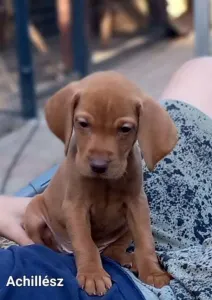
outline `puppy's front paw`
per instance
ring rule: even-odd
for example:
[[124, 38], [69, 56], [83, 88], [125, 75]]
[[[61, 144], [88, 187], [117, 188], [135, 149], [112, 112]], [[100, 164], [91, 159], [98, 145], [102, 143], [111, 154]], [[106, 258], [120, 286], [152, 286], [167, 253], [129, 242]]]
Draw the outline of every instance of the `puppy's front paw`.
[[139, 264], [136, 265], [140, 280], [149, 285], [151, 285], [157, 288], [161, 288], [166, 285], [168, 285], [170, 281], [172, 278], [166, 271], [162, 270], [157, 259], [154, 259], [150, 257], [146, 258], [140, 259]]
[[100, 296], [104, 295], [107, 291], [107, 290], [111, 288], [112, 284], [112, 282], [109, 274], [105, 272], [103, 268], [92, 271], [89, 270], [79, 271], [77, 277], [79, 284], [83, 290], [84, 289], [89, 295], [96, 295]]
[[148, 273], [141, 275], [143, 276], [139, 276], [142, 281], [149, 285], [151, 285], [157, 288], [161, 288], [166, 285], [168, 285], [171, 279], [171, 276], [167, 273], [162, 270], [158, 271], [156, 271], [152, 273], [146, 272]]

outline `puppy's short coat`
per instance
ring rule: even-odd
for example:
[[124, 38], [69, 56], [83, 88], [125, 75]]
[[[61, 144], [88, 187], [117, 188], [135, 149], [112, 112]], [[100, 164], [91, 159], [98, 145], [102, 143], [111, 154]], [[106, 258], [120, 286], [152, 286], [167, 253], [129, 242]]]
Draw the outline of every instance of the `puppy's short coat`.
[[[177, 142], [177, 129], [167, 112], [157, 103], [145, 94], [136, 86], [120, 74], [112, 71], [94, 73], [77, 82], [71, 83], [55, 94], [48, 102], [46, 108], [46, 120], [53, 133], [65, 143], [65, 158], [56, 174], [51, 181], [44, 193], [33, 198], [26, 211], [24, 223], [27, 233], [35, 243], [45, 244], [56, 250], [69, 252], [73, 251], [76, 259], [77, 271], [77, 277], [80, 285], [90, 294], [103, 295], [111, 286], [111, 278], [102, 267], [100, 252], [125, 265], [132, 264], [132, 255], [126, 253], [126, 249], [133, 239], [135, 244], [135, 265], [138, 271], [140, 279], [157, 287], [161, 287], [169, 282], [170, 277], [159, 265], [151, 232], [150, 216], [148, 204], [142, 184], [142, 172], [141, 153], [149, 170], [153, 170], [156, 164], [173, 149]], [[50, 155], [53, 150], [50, 146]]]

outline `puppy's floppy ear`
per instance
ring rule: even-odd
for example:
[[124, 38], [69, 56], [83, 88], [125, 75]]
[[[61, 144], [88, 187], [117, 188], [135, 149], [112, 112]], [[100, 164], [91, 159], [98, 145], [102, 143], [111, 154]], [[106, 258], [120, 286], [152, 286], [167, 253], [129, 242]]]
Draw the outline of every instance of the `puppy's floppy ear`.
[[68, 150], [72, 134], [73, 128], [73, 123], [74, 111], [79, 101], [80, 96], [79, 91], [79, 82], [72, 82], [60, 90], [48, 100], [45, 109], [45, 114], [47, 123], [50, 129], [65, 145], [65, 155], [67, 155]]
[[175, 146], [178, 140], [178, 136], [177, 129], [173, 121], [165, 109], [164, 109], [154, 100], [147, 96], [142, 96], [142, 99], [138, 99], [139, 115], [138, 140], [140, 148], [147, 166], [150, 171], [154, 170], [155, 165], [168, 154], [170, 153]]

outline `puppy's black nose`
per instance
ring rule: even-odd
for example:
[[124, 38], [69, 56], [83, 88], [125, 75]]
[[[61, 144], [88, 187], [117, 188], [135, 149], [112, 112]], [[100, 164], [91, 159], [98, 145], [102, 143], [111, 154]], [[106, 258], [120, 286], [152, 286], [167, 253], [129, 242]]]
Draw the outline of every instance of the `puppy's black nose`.
[[94, 159], [90, 161], [90, 166], [93, 172], [100, 174], [102, 174], [106, 172], [108, 168], [108, 162], [106, 160], [98, 159]]

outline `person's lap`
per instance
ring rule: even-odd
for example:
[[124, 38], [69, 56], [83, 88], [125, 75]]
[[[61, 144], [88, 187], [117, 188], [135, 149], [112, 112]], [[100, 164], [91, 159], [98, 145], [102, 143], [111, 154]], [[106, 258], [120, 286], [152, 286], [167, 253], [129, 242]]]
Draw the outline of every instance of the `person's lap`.
[[[193, 124], [195, 128], [190, 127], [188, 131], [199, 129], [200, 135], [204, 135], [205, 129], [207, 133], [207, 126], [209, 125], [208, 139], [210, 142], [210, 132], [212, 132], [212, 121], [208, 120], [203, 125], [200, 121], [206, 117], [201, 112], [205, 113], [208, 117], [212, 117], [212, 104], [211, 100], [212, 90], [211, 80], [212, 72], [212, 57], [205, 57], [192, 60], [186, 63], [174, 74], [165, 90], [164, 91], [161, 97], [161, 103], [167, 107], [165, 103], [167, 99], [177, 100], [196, 108], [201, 111], [196, 111], [196, 115], [193, 119], [199, 119], [200, 123]], [[187, 168], [186, 163], [189, 164], [189, 155], [185, 152], [180, 154], [184, 157], [184, 161], [185, 165], [182, 165], [179, 169], [175, 169], [176, 172], [180, 171], [181, 167], [186, 169], [186, 168], [192, 170], [190, 171], [195, 173], [195, 171], [190, 164]], [[179, 213], [174, 209], [169, 211], [170, 217], [177, 221], [174, 223], [180, 222], [179, 219], [183, 220], [183, 217], [178, 219]], [[161, 183], [155, 186], [154, 185], [159, 178], [153, 174], [156, 178], [149, 183], [147, 189], [152, 185], [154, 189], [160, 188]], [[207, 178], [203, 178], [203, 185], [207, 186], [207, 179], [210, 180], [210, 173], [204, 175], [204, 165], [202, 165], [203, 169], [203, 173], [202, 177], [209, 177]], [[164, 186], [164, 191], [168, 192], [171, 187], [171, 183], [168, 187], [169, 178], [172, 174], [167, 174], [166, 189]], [[206, 196], [210, 197], [210, 191], [206, 188], [206, 192], [203, 191], [199, 196], [203, 198]], [[187, 151], [196, 149], [198, 157], [201, 157], [201, 153], [203, 156], [208, 152], [200, 153], [200, 149], [194, 145], [194, 148]], [[163, 171], [163, 165], [159, 171], [160, 177], [162, 175], [162, 181], [164, 180]], [[201, 208], [199, 208], [199, 222], [204, 224], [201, 219]], [[176, 240], [171, 241], [166, 241], [167, 244], [175, 244]], [[202, 185], [198, 176], [196, 179], [196, 183]], [[184, 128], [188, 125], [187, 121], [185, 118]], [[178, 188], [183, 189], [183, 185], [179, 184]], [[169, 209], [169, 205], [165, 206], [165, 210]], [[180, 114], [175, 118], [177, 119], [181, 118]], [[200, 230], [207, 230], [203, 226]], [[190, 114], [187, 114], [187, 119], [189, 119]], [[163, 192], [162, 192], [159, 197], [163, 197]], [[152, 216], [153, 219], [157, 218], [158, 216]], [[154, 194], [153, 190], [148, 192], [153, 194]], [[205, 165], [205, 169], [207, 169], [207, 162]], [[202, 142], [209, 142], [203, 139]], [[159, 215], [163, 214], [163, 209]], [[205, 231], [205, 237], [207, 237], [207, 233]], [[185, 299], [187, 299], [188, 295], [185, 295]], [[187, 226], [191, 225], [188, 221]], [[212, 291], [209, 287], [209, 293]], [[164, 299], [169, 299], [168, 297], [164, 297]], [[154, 202], [153, 207], [157, 204]], [[194, 182], [191, 186], [195, 186]], [[174, 193], [178, 193], [176, 189]], [[164, 220], [160, 220], [162, 224]], [[191, 230], [195, 230], [195, 228], [191, 228]], [[182, 239], [179, 243], [183, 243]], [[174, 299], [171, 295], [170, 299]], [[161, 231], [158, 235], [161, 236]], [[189, 242], [188, 236], [185, 237], [188, 239]], [[163, 300], [163, 297], [159, 298]], [[176, 196], [175, 200], [177, 200]], [[181, 213], [183, 215], [182, 210]]]
[[182, 65], [172, 77], [166, 88], [164, 90], [159, 100], [173, 99], [174, 100], [182, 101], [195, 107], [210, 117], [212, 117], [212, 86], [211, 82], [212, 74], [212, 57], [204, 57], [202, 58], [197, 58], [189, 61]]
[[[162, 95], [160, 100], [161, 104], [165, 105], [166, 100], [169, 99], [181, 101], [198, 109], [201, 111], [196, 111], [195, 119], [204, 119], [204, 115], [200, 113], [202, 112], [210, 117], [212, 117], [212, 86], [211, 82], [212, 72], [212, 57], [205, 57], [198, 59], [192, 60], [186, 63], [174, 74], [165, 90]], [[156, 299], [175, 299], [175, 296], [173, 295], [173, 291], [170, 287], [166, 287], [158, 293], [153, 287], [152, 292], [152, 296], [156, 297]], [[199, 126], [200, 134], [203, 134], [205, 129], [205, 124], [194, 124]], [[145, 295], [145, 290], [143, 285], [138, 281], [134, 279], [138, 284], [144, 295]], [[177, 211], [174, 215], [174, 209], [168, 213], [170, 213], [172, 218], [177, 220]], [[156, 189], [162, 184], [160, 183], [154, 187], [153, 180], [147, 188], [151, 185], [153, 186], [152, 189]], [[159, 173], [158, 177], [162, 175], [163, 166]], [[196, 184], [200, 184], [199, 178], [197, 176]], [[187, 161], [189, 158], [184, 152], [184, 157], [187, 157]], [[146, 299], [151, 296], [146, 293]], [[200, 150], [197, 149], [199, 157], [200, 155]], [[167, 182], [170, 175], [168, 173], [167, 178]], [[153, 216], [153, 219], [157, 218], [159, 216]], [[211, 131], [212, 133], [212, 120], [211, 122]], [[207, 192], [202, 194], [203, 198]], [[171, 244], [170, 239], [167, 243]], [[184, 125], [186, 128], [186, 119]], [[148, 193], [154, 193], [152, 190]], [[184, 164], [183, 168], [187, 168]], [[203, 232], [206, 228], [202, 228]], [[146, 175], [149, 175], [148, 170]], [[156, 203], [152, 204], [156, 206]], [[189, 297], [186, 294], [185, 297]], [[188, 113], [187, 117], [190, 115]], [[154, 174], [152, 176], [154, 179]], [[186, 162], [186, 159], [183, 160]], [[207, 165], [204, 167], [207, 168]]]

